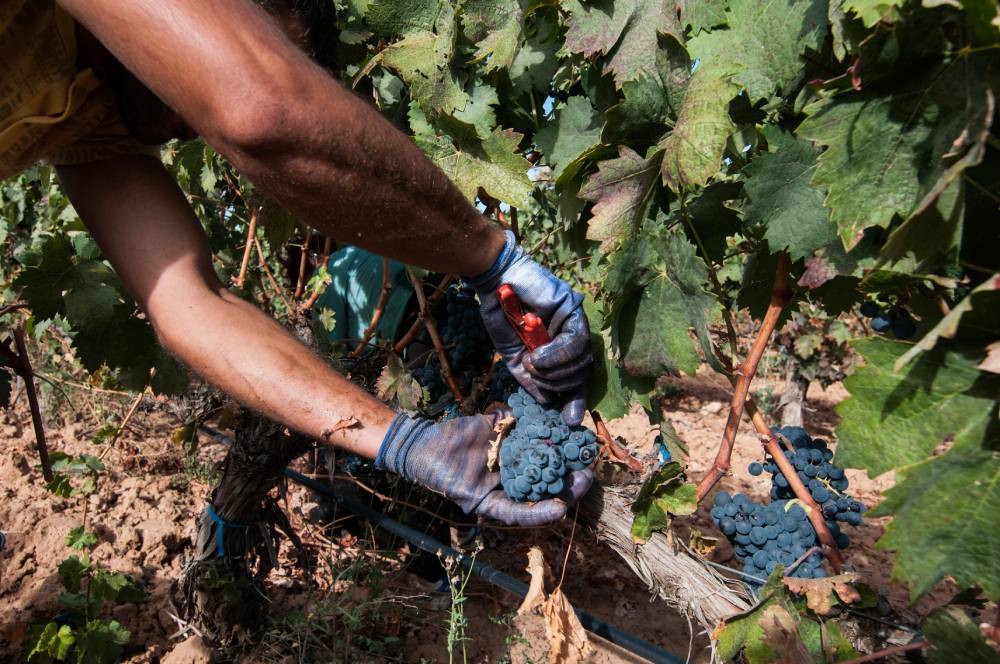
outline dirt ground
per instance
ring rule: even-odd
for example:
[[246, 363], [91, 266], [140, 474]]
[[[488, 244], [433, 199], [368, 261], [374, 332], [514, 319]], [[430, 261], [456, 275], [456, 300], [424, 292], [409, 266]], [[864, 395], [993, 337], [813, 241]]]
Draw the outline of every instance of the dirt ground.
[[[166, 600], [171, 581], [179, 575], [195, 522], [210, 489], [204, 466], [194, 466], [171, 436], [177, 422], [157, 408], [139, 411], [107, 457], [108, 470], [88, 505], [89, 522], [100, 540], [91, 555], [101, 565], [142, 580], [150, 595], [145, 602], [117, 607], [112, 614], [133, 633], [128, 662], [158, 662], [184, 638]], [[0, 554], [0, 662], [18, 661], [20, 645], [30, 625], [57, 615], [60, 586], [56, 565], [71, 553], [63, 541], [67, 532], [81, 521], [84, 498], [59, 501], [46, 492], [37, 464], [33, 435], [26, 409], [16, 408], [4, 414], [0, 430], [0, 484], [5, 494], [0, 506], [0, 529], [8, 535], [7, 546]], [[446, 594], [429, 592], [414, 575], [386, 563], [377, 598], [366, 580], [339, 573], [323, 581], [306, 579], [290, 559], [271, 576], [272, 615], [279, 623], [258, 650], [246, 653], [244, 661], [300, 661], [289, 653], [302, 649], [301, 636], [281, 616], [303, 608], [312, 616], [320, 597], [346, 616], [344, 606], [372, 606], [376, 598], [381, 603], [375, 632], [396, 640], [382, 655], [371, 655], [371, 661], [447, 661], [447, 625], [451, 605]], [[574, 605], [662, 647], [694, 662], [709, 662], [708, 638], [682, 616], [653, 600], [625, 564], [582, 527], [574, 533], [563, 590]], [[668, 416], [690, 449], [689, 478], [699, 480], [714, 456], [728, 410], [728, 393], [723, 377], [707, 374], [674, 381]], [[520, 639], [510, 621], [519, 599], [474, 577], [465, 588], [466, 652], [468, 662], [501, 662]], [[890, 580], [891, 554], [874, 548], [885, 520], [869, 519], [851, 535], [853, 544], [846, 554], [846, 564], [867, 575], [869, 584], [886, 596], [898, 620], [914, 621], [951, 596], [947, 586], [909, 607], [905, 588]], [[526, 582], [527, 549], [539, 545], [552, 569], [560, 569], [573, 526], [567, 522], [551, 528], [521, 531], [488, 530], [479, 560]], [[350, 563], [379, 555], [353, 534], [313, 524], [313, 497], [296, 487], [285, 497], [293, 520], [314, 557], [326, 561], [331, 571], [358, 568]], [[760, 445], [746, 426], [738, 437], [732, 473], [719, 487], [765, 499], [764, 481], [751, 481], [746, 464], [760, 457]], [[811, 389], [806, 406], [806, 425], [814, 435], [833, 437], [834, 405], [846, 396], [841, 386], [825, 390]], [[84, 421], [49, 431], [49, 448], [74, 453], [101, 453], [90, 442], [96, 423]], [[636, 449], [650, 449], [654, 434], [641, 412], [609, 423], [609, 429]], [[723, 564], [732, 563], [727, 542], [712, 526], [706, 509], [701, 509], [682, 525], [720, 541], [711, 558]], [[878, 502], [878, 492], [891, 485], [892, 477], [870, 478], [850, 470], [851, 492], [870, 506]], [[221, 459], [225, 449], [202, 438], [201, 460]], [[636, 661], [605, 650], [604, 662]], [[179, 652], [163, 661], [185, 662]]]

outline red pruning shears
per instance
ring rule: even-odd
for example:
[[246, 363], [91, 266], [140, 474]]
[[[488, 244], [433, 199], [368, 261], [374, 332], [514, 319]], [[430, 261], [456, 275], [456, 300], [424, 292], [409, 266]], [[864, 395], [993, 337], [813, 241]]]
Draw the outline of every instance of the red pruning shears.
[[509, 284], [502, 284], [496, 292], [502, 308], [507, 319], [529, 352], [533, 351], [551, 341], [544, 324], [538, 316], [532, 313], [524, 311], [521, 303], [513, 289]]

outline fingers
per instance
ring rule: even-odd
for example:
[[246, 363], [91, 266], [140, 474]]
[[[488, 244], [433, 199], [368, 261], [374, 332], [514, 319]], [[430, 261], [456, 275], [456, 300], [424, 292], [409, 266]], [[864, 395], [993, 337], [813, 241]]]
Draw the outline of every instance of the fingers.
[[587, 493], [593, 484], [594, 478], [593, 470], [589, 467], [582, 470], [574, 471], [568, 476], [564, 478], [564, 488], [559, 497], [569, 505], [575, 504], [578, 501]]
[[509, 525], [520, 526], [535, 526], [542, 525], [560, 520], [565, 516], [567, 509], [566, 504], [560, 500], [552, 499], [542, 501], [535, 503], [522, 503], [511, 500], [501, 488], [488, 494], [476, 509], [477, 513], [485, 517], [497, 520]]
[[562, 411], [562, 416], [565, 423], [569, 426], [576, 426], [581, 425], [586, 407], [586, 402], [585, 387], [580, 387], [569, 396], [564, 405]]
[[547, 379], [560, 378], [560, 374], [548, 375], [551, 371], [564, 369], [567, 364], [572, 364], [580, 358], [588, 357], [592, 361], [591, 342], [588, 323], [581, 307], [577, 308], [566, 320], [553, 340], [529, 354], [526, 359], [533, 373]]

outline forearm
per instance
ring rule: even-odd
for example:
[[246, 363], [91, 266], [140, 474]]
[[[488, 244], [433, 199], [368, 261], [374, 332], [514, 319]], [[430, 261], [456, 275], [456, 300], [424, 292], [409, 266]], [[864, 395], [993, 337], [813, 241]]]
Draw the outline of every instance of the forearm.
[[165, 347], [194, 371], [244, 405], [311, 438], [332, 443], [369, 458], [374, 458], [387, 428], [395, 414], [391, 409], [335, 372], [270, 318], [252, 305], [221, 289], [215, 293], [204, 291], [190, 295], [183, 306], [172, 305], [168, 314], [156, 316], [158, 334]]
[[502, 234], [491, 226], [414, 144], [365, 103], [326, 74], [289, 41], [264, 12], [248, 0], [206, 3], [198, 0], [116, 2], [112, 0], [61, 0], [61, 4], [96, 35], [124, 64], [265, 191], [303, 219], [336, 238], [427, 269], [471, 276], [487, 271], [503, 244]]

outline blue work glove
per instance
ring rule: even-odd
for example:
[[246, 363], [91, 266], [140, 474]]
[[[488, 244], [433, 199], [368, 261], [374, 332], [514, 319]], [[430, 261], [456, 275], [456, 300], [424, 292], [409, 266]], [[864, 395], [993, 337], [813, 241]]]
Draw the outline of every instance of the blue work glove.
[[402, 413], [394, 419], [383, 440], [375, 462], [376, 467], [385, 469], [424, 486], [456, 503], [466, 514], [475, 513], [510, 525], [533, 526], [557, 521], [565, 516], [568, 503], [573, 503], [585, 494], [593, 482], [593, 472], [589, 469], [573, 472], [565, 477], [565, 488], [559, 499], [549, 499], [533, 503], [516, 502], [510, 499], [501, 487], [499, 473], [487, 470], [487, 459], [494, 428], [502, 413], [457, 418], [439, 423], [423, 418], [412, 418]]
[[[467, 281], [479, 295], [481, 316], [498, 352], [502, 355], [511, 374], [539, 403], [550, 403], [559, 394], [563, 400], [563, 418], [570, 427], [581, 424], [585, 408], [585, 385], [593, 363], [589, 327], [582, 305], [582, 296], [526, 254], [523, 248], [517, 244], [512, 232], [506, 231], [506, 245], [489, 271]], [[532, 352], [528, 351], [506, 318], [495, 291], [503, 284], [509, 284], [526, 309], [540, 317], [546, 326], [551, 342]]]

